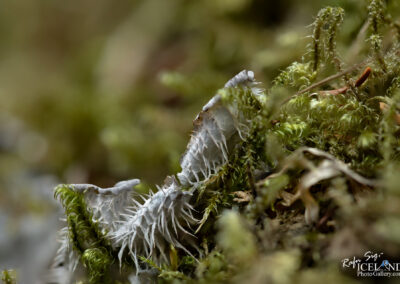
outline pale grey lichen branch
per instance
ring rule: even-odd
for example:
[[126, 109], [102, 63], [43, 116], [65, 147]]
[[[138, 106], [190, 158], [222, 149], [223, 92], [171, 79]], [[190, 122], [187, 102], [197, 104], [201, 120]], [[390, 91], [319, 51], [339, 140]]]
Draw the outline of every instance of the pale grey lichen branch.
[[[228, 162], [230, 154], [235, 146], [241, 139], [245, 139], [248, 133], [248, 126], [249, 122], [245, 120], [236, 105], [227, 105], [223, 104], [221, 95], [217, 94], [205, 105], [194, 121], [194, 130], [185, 152], [181, 159], [181, 165], [182, 171], [177, 174], [179, 180], [182, 185], [186, 187], [191, 187], [194, 191], [199, 184], [218, 172], [221, 167]], [[225, 84], [225, 88], [242, 88], [246, 90], [250, 90], [252, 95], [258, 96], [262, 89], [259, 88], [259, 83], [255, 81], [253, 71], [243, 70]]]
[[89, 191], [103, 195], [107, 195], [109, 194], [113, 195], [117, 195], [123, 191], [128, 191], [132, 190], [132, 188], [141, 183], [139, 179], [130, 179], [132, 180], [121, 181], [116, 184], [112, 187], [106, 188], [102, 188], [92, 184], [73, 184], [69, 185], [73, 188], [74, 191], [84, 193], [82, 192]]
[[[169, 262], [169, 258], [166, 253], [171, 245], [191, 255], [188, 245], [196, 250], [195, 237], [191, 232], [191, 226], [199, 224], [199, 220], [194, 218], [191, 200], [193, 194], [200, 184], [206, 181], [220, 170], [222, 166], [227, 164], [234, 149], [240, 140], [245, 138], [248, 133], [249, 121], [244, 118], [237, 104], [227, 104], [222, 102], [221, 95], [217, 94], [206, 104], [194, 121], [194, 130], [186, 150], [181, 160], [181, 170], [176, 177], [169, 177], [156, 193], [143, 197], [143, 204], [134, 198], [135, 188], [140, 182], [137, 178], [121, 182], [110, 188], [103, 188], [90, 184], [73, 184], [68, 186], [74, 191], [83, 195], [92, 222], [96, 223], [114, 251], [118, 253], [120, 264], [127, 255], [133, 260], [137, 273], [141, 270], [138, 256], [143, 256], [157, 263]], [[234, 88], [241, 88], [255, 96], [261, 93], [252, 71], [244, 70], [225, 84], [225, 89]], [[64, 234], [60, 255], [67, 255], [70, 250], [67, 240], [68, 236]]]
[[128, 214], [124, 214], [124, 219], [117, 230], [108, 235], [116, 247], [119, 247], [119, 259], [121, 260], [125, 252], [133, 259], [137, 269], [139, 269], [138, 256], [143, 256], [147, 258], [151, 258], [155, 263], [168, 262], [169, 258], [166, 254], [170, 244], [187, 252], [190, 253], [183, 244], [181, 240], [194, 244], [191, 240], [194, 236], [186, 230], [192, 225], [199, 222], [192, 215], [193, 208], [190, 204], [192, 193], [188, 191], [182, 191], [175, 179], [171, 177], [167, 183], [162, 187], [162, 190], [150, 195], [148, 199], [142, 204], [136, 204], [128, 208]]

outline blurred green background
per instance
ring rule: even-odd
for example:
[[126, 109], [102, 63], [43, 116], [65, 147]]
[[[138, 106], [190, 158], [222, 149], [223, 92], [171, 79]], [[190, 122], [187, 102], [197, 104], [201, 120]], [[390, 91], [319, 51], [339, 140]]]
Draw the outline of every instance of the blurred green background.
[[[362, 25], [367, 12], [364, 1], [350, 0], [337, 1], [319, 0], [300, 1], [290, 0], [208, 0], [200, 1], [178, 0], [149, 0], [135, 1], [88, 0], [76, 1], [44, 0], [30, 1], [0, 1], [0, 262], [0, 268], [20, 268], [34, 264], [25, 264], [26, 255], [37, 255], [36, 248], [48, 238], [52, 239], [57, 228], [59, 207], [53, 202], [52, 187], [58, 183], [93, 183], [106, 188], [123, 179], [139, 178], [149, 185], [161, 184], [166, 175], [179, 171], [179, 158], [184, 151], [192, 128], [192, 121], [201, 108], [228, 79], [243, 69], [255, 70], [257, 79], [268, 86], [273, 78], [292, 61], [300, 60], [306, 49], [311, 24], [319, 9], [328, 5], [341, 6], [346, 10], [346, 16], [341, 35], [345, 41], [351, 39]], [[43, 263], [49, 262], [56, 245], [43, 258]]]

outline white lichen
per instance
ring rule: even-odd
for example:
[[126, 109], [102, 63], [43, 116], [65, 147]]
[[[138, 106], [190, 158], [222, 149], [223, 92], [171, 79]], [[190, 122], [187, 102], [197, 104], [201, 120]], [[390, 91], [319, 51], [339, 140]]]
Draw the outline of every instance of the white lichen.
[[68, 227], [65, 227], [58, 231], [58, 241], [60, 244], [55, 257], [51, 265], [51, 267], [45, 278], [46, 278], [46, 283], [70, 283], [73, 277], [73, 274], [79, 262], [79, 257], [76, 251], [72, 247], [71, 241], [69, 238], [69, 234]]
[[[186, 150], [181, 160], [181, 165], [182, 171], [176, 175], [183, 186], [195, 189], [198, 184], [207, 179], [218, 171], [222, 166], [228, 162], [230, 153], [240, 138], [245, 139], [248, 128], [248, 122], [243, 119], [241, 112], [236, 106], [222, 104], [221, 94], [217, 94], [205, 105], [194, 121], [194, 130]], [[257, 97], [262, 90], [254, 78], [254, 73], [251, 71], [243, 70], [225, 84], [225, 88], [242, 88], [248, 90]]]
[[170, 244], [177, 248], [182, 249], [189, 253], [189, 252], [181, 242], [182, 239], [191, 242], [192, 234], [185, 229], [198, 222], [192, 215], [193, 208], [190, 204], [190, 199], [193, 195], [188, 191], [182, 191], [174, 178], [170, 177], [162, 188], [154, 194], [150, 194], [149, 198], [142, 204], [137, 203], [127, 209], [128, 213], [124, 215], [125, 219], [120, 225], [118, 230], [109, 234], [114, 246], [119, 248], [119, 259], [121, 260], [126, 251], [133, 260], [137, 269], [139, 269], [138, 256], [151, 257], [152, 260], [158, 263], [162, 262], [168, 262], [169, 258], [166, 254]]
[[136, 202], [132, 195], [135, 193], [135, 186], [141, 183], [139, 179], [133, 179], [119, 182], [112, 187], [108, 188], [103, 188], [90, 184], [71, 184], [70, 186], [74, 191], [83, 193], [88, 210], [92, 213], [92, 220], [98, 224], [103, 234], [109, 232], [115, 231], [118, 227], [123, 214], [126, 213], [127, 208]]
[[[73, 184], [68, 187], [74, 191], [84, 196], [84, 200], [92, 222], [96, 223], [104, 236], [111, 245], [111, 249], [117, 252], [121, 264], [126, 257], [131, 257], [138, 273], [141, 269], [139, 257], [151, 258], [154, 263], [169, 263], [169, 258], [167, 254], [170, 245], [183, 250], [190, 255], [190, 248], [198, 249], [194, 241], [195, 236], [190, 233], [191, 225], [200, 224], [193, 216], [193, 208], [191, 204], [191, 198], [198, 185], [207, 180], [229, 161], [230, 155], [240, 139], [245, 139], [248, 131], [248, 121], [244, 120], [240, 110], [236, 104], [227, 105], [222, 102], [221, 94], [217, 94], [206, 104], [194, 121], [194, 130], [186, 151], [182, 157], [181, 162], [182, 171], [177, 174], [177, 178], [169, 176], [159, 191], [145, 196], [141, 195], [143, 202], [141, 203], [133, 196], [134, 188], [141, 182], [136, 179], [121, 182], [110, 188], [103, 188], [90, 184]], [[234, 88], [242, 88], [256, 96], [260, 94], [260, 89], [255, 81], [253, 72], [244, 70], [226, 83], [225, 89]], [[62, 246], [60, 249], [57, 262], [73, 263], [72, 271], [76, 265], [72, 255], [67, 257], [71, 250], [70, 239], [64, 234]]]

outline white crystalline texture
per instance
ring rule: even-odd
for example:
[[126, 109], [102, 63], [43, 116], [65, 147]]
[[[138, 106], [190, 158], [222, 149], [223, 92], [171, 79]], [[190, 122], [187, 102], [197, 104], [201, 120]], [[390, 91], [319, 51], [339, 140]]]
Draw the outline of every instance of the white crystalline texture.
[[46, 283], [55, 283], [64, 284], [71, 283], [71, 279], [73, 278], [73, 274], [79, 262], [79, 258], [76, 252], [72, 249], [72, 245], [70, 241], [69, 236], [68, 227], [64, 227], [59, 231], [58, 235], [58, 239], [60, 246], [57, 252], [50, 269], [47, 275], [45, 275]]
[[[143, 204], [137, 204], [129, 209], [128, 213], [118, 230], [110, 234], [115, 246], [120, 248], [120, 261], [126, 250], [136, 263], [136, 267], [139, 268], [137, 257], [141, 255], [151, 257], [153, 261], [162, 260], [168, 262], [168, 257], [164, 254], [168, 250], [167, 245], [171, 244], [188, 252], [179, 239], [184, 238], [188, 243], [190, 234], [184, 227], [197, 222], [191, 214], [192, 208], [190, 204], [191, 192], [182, 191], [180, 185], [195, 188], [200, 183], [206, 180], [220, 169], [220, 167], [228, 162], [230, 153], [241, 135], [241, 123], [238, 119], [237, 115], [239, 111], [223, 105], [220, 96], [216, 95], [203, 107], [202, 111], [196, 118], [194, 122], [194, 131], [186, 151], [181, 160], [182, 171], [177, 174], [180, 186], [172, 177], [156, 194], [150, 196]], [[228, 82], [225, 87], [230, 88], [234, 87], [253, 88], [256, 84], [253, 72], [244, 70]]]
[[182, 185], [187, 186], [195, 185], [205, 180], [213, 174], [217, 172], [220, 166], [228, 162], [228, 155], [232, 147], [231, 139], [238, 131], [233, 118], [229, 111], [224, 107], [220, 105], [215, 105], [206, 112], [201, 113], [195, 125], [194, 131], [186, 151], [181, 160], [181, 165], [182, 171], [177, 175]]
[[132, 205], [133, 200], [132, 195], [134, 192], [134, 187], [140, 183], [140, 179], [133, 179], [119, 182], [113, 187], [107, 188], [103, 188], [90, 184], [72, 184], [71, 187], [76, 191], [84, 193], [85, 201], [89, 209], [93, 215], [93, 221], [97, 222], [103, 233], [107, 232], [114, 231], [117, 227], [122, 215], [128, 207]]
[[231, 79], [225, 84], [225, 88], [231, 87], [235, 87], [239, 86], [246, 87], [250, 88], [253, 94], [257, 96], [263, 93], [264, 89], [259, 86], [260, 84], [259, 82], [255, 81], [254, 73], [253, 71], [243, 70]]
[[[242, 120], [240, 111], [229, 106], [225, 106], [221, 103], [221, 99], [220, 95], [216, 95], [205, 105], [194, 121], [194, 130], [186, 151], [181, 160], [181, 165], [182, 171], [177, 174], [179, 180], [182, 185], [187, 187], [196, 186], [201, 182], [208, 179], [210, 176], [218, 171], [220, 167], [228, 162], [230, 152], [234, 146], [238, 141], [237, 137], [244, 138], [243, 135], [246, 131], [246, 122]], [[237, 87], [250, 88], [254, 95], [258, 95], [261, 89], [257, 88], [258, 83], [254, 80], [254, 73], [251, 71], [243, 70], [225, 84], [225, 88], [232, 88]]]
[[89, 190], [96, 193], [107, 195], [117, 195], [122, 192], [131, 190], [134, 186], [140, 184], [140, 180], [138, 179], [130, 179], [132, 180], [128, 180], [119, 182], [112, 187], [108, 188], [101, 188], [95, 185], [89, 184], [71, 184], [70, 186], [77, 192], [84, 192]]
[[[115, 231], [123, 215], [129, 206], [133, 205], [133, 199], [131, 195], [134, 191], [134, 187], [141, 182], [137, 179], [118, 182], [114, 187], [107, 188], [103, 188], [90, 184], [71, 184], [70, 188], [75, 191], [83, 194], [84, 196], [88, 211], [92, 212], [92, 221], [97, 223], [103, 233]], [[50, 283], [71, 283], [67, 279], [71, 279], [79, 261], [79, 257], [72, 247], [71, 241], [69, 237], [68, 227], [65, 227], [59, 231], [59, 238], [60, 246], [55, 257], [50, 271], [47, 277]]]
[[192, 195], [190, 192], [180, 190], [175, 180], [171, 177], [168, 183], [159, 191], [151, 196], [142, 204], [137, 204], [128, 209], [128, 214], [117, 231], [109, 235], [116, 247], [120, 247], [119, 257], [120, 261], [126, 251], [134, 261], [137, 269], [139, 269], [138, 256], [151, 257], [153, 261], [159, 262], [160, 261], [169, 262], [167, 254], [169, 243], [188, 252], [185, 247], [181, 244], [181, 239], [192, 235], [183, 227], [188, 227], [198, 221], [192, 215], [192, 208], [189, 202]]
[[225, 87], [235, 87], [239, 85], [246, 85], [251, 84], [255, 82], [254, 73], [253, 71], [243, 70], [231, 79], [225, 84]]
[[[182, 171], [177, 174], [178, 181], [173, 177], [169, 177], [159, 191], [146, 197], [141, 196], [145, 202], [139, 203], [132, 195], [134, 191], [134, 187], [140, 183], [139, 179], [134, 179], [117, 183], [113, 188], [102, 188], [89, 184], [77, 184], [71, 185], [71, 189], [84, 195], [87, 208], [92, 214], [93, 222], [97, 223], [105, 236], [110, 242], [113, 250], [119, 251], [118, 255], [121, 264], [124, 257], [131, 257], [135, 263], [137, 274], [141, 269], [138, 260], [139, 256], [143, 256], [157, 263], [169, 262], [168, 252], [170, 244], [191, 254], [185, 245], [197, 248], [194, 241], [194, 237], [188, 230], [192, 224], [198, 224], [199, 221], [194, 218], [192, 214], [193, 209], [190, 202], [193, 192], [198, 184], [205, 181], [218, 171], [221, 167], [228, 162], [230, 153], [240, 139], [244, 139], [245, 129], [248, 122], [242, 119], [240, 111], [234, 106], [226, 106], [222, 104], [220, 95], [216, 95], [205, 105], [194, 121], [194, 130], [186, 151], [181, 160]], [[225, 88], [232, 88], [239, 87], [250, 89], [255, 96], [259, 93], [253, 72], [244, 70], [226, 83]], [[58, 262], [65, 260], [70, 251], [68, 235], [64, 235], [64, 241], [60, 250]], [[182, 191], [182, 186], [191, 188], [191, 191]]]

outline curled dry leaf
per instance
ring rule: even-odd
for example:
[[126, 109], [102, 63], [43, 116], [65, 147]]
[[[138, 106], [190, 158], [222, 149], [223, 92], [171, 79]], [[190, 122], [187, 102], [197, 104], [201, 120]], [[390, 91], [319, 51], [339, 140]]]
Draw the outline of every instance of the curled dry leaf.
[[247, 203], [251, 201], [252, 201], [253, 197], [250, 191], [237, 191], [232, 193], [236, 196], [233, 200], [234, 201], [240, 203]]
[[[281, 171], [266, 179], [286, 173], [291, 168], [299, 167], [308, 171], [300, 179], [293, 194], [286, 192], [280, 193], [283, 200], [282, 204], [286, 206], [290, 206], [299, 199], [301, 199], [305, 207], [305, 217], [306, 223], [310, 224], [315, 222], [318, 220], [319, 212], [319, 205], [310, 192], [310, 188], [314, 186], [322, 181], [331, 179], [338, 176], [343, 175], [347, 178], [365, 186], [373, 187], [378, 184], [374, 181], [366, 178], [358, 174], [352, 170], [345, 164], [331, 155], [319, 149], [307, 147], [302, 147], [289, 156]], [[304, 154], [306, 153], [311, 154], [312, 156], [323, 159], [318, 164], [316, 164], [310, 159], [308, 159]]]
[[[379, 106], [382, 112], [386, 113], [389, 109], [389, 105], [383, 102], [379, 102]], [[397, 125], [400, 125], [400, 115], [397, 111], [394, 115], [394, 119], [395, 119]]]

